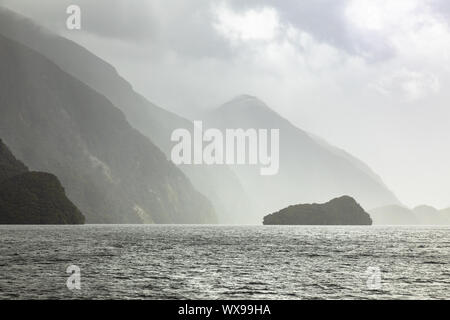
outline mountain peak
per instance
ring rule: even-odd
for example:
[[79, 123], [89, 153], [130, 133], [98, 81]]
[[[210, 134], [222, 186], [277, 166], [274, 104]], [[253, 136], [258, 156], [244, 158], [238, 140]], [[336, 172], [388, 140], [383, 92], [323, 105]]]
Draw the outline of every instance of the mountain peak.
[[413, 209], [414, 212], [422, 214], [434, 214], [438, 212], [439, 211], [435, 208], [431, 206], [427, 205], [420, 205], [414, 208]]
[[259, 99], [255, 96], [254, 96], [247, 94], [241, 94], [233, 98], [230, 102], [236, 102], [248, 100], [252, 100], [255, 101], [255, 100], [259, 101]]
[[256, 116], [268, 117], [272, 119], [279, 119], [282, 117], [273, 110], [264, 102], [258, 98], [258, 97], [246, 94], [243, 94], [236, 97], [225, 103], [216, 110], [223, 114], [232, 112], [234, 115], [243, 114], [247, 115]]
[[268, 108], [266, 104], [258, 98], [255, 96], [250, 95], [246, 94], [242, 94], [235, 97], [229, 101], [224, 104], [223, 106], [242, 105], [255, 105], [255, 104], [259, 105], [264, 106]]

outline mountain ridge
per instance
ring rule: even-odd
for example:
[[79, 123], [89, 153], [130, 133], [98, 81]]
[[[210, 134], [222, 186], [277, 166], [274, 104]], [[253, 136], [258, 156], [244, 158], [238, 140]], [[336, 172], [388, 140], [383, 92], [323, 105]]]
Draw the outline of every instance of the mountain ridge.
[[107, 99], [82, 82], [65, 72], [52, 62], [37, 52], [13, 40], [0, 36], [0, 78], [1, 102], [0, 133], [13, 152], [34, 170], [50, 172], [56, 175], [66, 188], [69, 196], [84, 213], [88, 223], [214, 223], [216, 219], [213, 208], [207, 199], [193, 188], [190, 182], [165, 156], [153, 143], [128, 124], [124, 114]]
[[[40, 53], [56, 64], [63, 70], [81, 81], [104, 96], [123, 112], [130, 124], [148, 138], [165, 153], [166, 157], [170, 157], [170, 152], [173, 144], [170, 138], [174, 129], [185, 128], [193, 131], [193, 122], [157, 106], [135, 91], [132, 86], [117, 71], [113, 66], [72, 40], [65, 38], [37, 25], [33, 21], [14, 12], [0, 7], [0, 33], [25, 45]], [[245, 221], [236, 211], [245, 212], [249, 209], [245, 199], [245, 193], [238, 179], [230, 169], [224, 166], [214, 168], [206, 166], [183, 165], [179, 167], [190, 180], [196, 189], [212, 201], [217, 212], [222, 222]]]

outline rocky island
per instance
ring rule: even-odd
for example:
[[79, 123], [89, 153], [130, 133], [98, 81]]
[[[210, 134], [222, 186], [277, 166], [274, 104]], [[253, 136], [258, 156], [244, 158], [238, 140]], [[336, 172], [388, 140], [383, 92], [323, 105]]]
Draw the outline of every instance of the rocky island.
[[17, 160], [6, 146], [0, 138], [0, 224], [84, 224], [85, 218], [75, 205], [67, 198], [63, 187], [56, 176], [48, 173], [38, 172], [30, 172], [26, 166], [21, 162]]
[[303, 204], [293, 205], [274, 213], [265, 216], [263, 222], [264, 225], [371, 225], [372, 221], [368, 213], [351, 197], [347, 196], [342, 196], [344, 197], [337, 198], [323, 204]]

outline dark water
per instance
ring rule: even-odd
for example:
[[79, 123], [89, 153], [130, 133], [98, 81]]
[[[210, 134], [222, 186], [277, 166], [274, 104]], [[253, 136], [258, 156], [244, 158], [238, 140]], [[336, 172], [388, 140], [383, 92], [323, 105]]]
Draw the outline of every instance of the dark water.
[[[337, 299], [372, 298], [387, 299], [399, 298], [437, 299], [450, 298], [450, 229], [428, 227], [303, 227], [224, 226], [82, 226], [0, 226], [0, 299], [30, 298], [35, 299], [55, 298], [179, 299], [308, 299], [314, 298]], [[66, 267], [77, 264], [81, 270], [81, 289], [72, 291], [66, 287]], [[367, 283], [368, 279], [380, 279], [372, 270], [380, 270], [382, 280]]]

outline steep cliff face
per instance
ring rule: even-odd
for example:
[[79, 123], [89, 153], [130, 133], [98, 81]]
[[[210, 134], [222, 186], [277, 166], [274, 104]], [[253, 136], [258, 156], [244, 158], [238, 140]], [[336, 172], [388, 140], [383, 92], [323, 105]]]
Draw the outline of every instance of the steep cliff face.
[[57, 177], [51, 174], [39, 172], [29, 172], [25, 165], [14, 157], [0, 138], [0, 224], [84, 224], [85, 218], [75, 205], [66, 197], [64, 188], [61, 185]]
[[164, 155], [152, 142], [130, 126], [122, 112], [112, 105], [110, 101], [80, 81], [66, 73], [40, 54], [14, 41], [0, 36], [0, 134], [11, 149], [30, 169], [55, 174], [65, 188], [69, 197], [85, 215], [88, 223], [213, 223], [217, 221], [213, 207], [207, 199], [195, 190], [183, 173], [166, 159]]
[[291, 206], [269, 215], [265, 216], [263, 223], [265, 225], [371, 225], [372, 221], [368, 213], [352, 198], [344, 195], [343, 197], [337, 198], [323, 204], [302, 204]]

